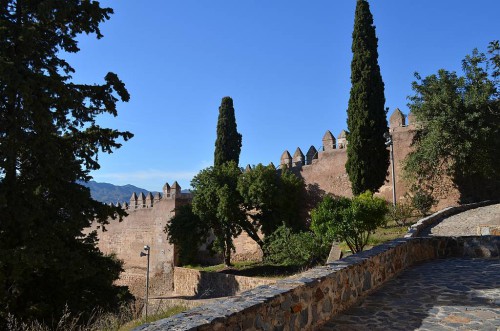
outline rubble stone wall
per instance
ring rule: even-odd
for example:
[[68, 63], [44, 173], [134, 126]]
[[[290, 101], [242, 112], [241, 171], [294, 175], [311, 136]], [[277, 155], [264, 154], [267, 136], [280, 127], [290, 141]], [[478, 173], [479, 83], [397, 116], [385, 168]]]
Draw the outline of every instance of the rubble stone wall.
[[314, 330], [337, 314], [349, 308], [363, 296], [373, 291], [408, 267], [418, 262], [441, 258], [492, 258], [499, 259], [500, 236], [483, 236], [481, 237], [456, 237], [404, 238], [398, 239], [325, 266], [315, 268], [295, 276], [278, 281], [271, 285], [263, 285], [234, 297], [215, 300], [209, 304], [195, 308], [172, 317], [138, 327], [135, 331], [187, 330]]

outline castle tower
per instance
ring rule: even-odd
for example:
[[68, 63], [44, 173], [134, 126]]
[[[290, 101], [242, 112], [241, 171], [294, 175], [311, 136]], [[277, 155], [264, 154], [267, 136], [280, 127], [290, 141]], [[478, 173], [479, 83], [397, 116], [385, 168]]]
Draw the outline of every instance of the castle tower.
[[162, 198], [161, 194], [158, 192], [156, 192], [154, 196], [154, 202], [155, 204], [159, 202]]
[[312, 164], [313, 160], [318, 158], [318, 153], [316, 149], [312, 144], [308, 151], [306, 155], [306, 165], [308, 165]]
[[140, 192], [139, 196], [138, 197], [138, 208], [145, 208], [146, 206], [146, 198], [143, 192]]
[[390, 117], [389, 122], [389, 126], [390, 128], [403, 127], [406, 125], [405, 120], [405, 116], [401, 111], [399, 108], [396, 108]]
[[171, 189], [171, 197], [174, 198], [175, 198], [176, 195], [180, 195], [181, 193], [181, 188], [179, 184], [175, 181], [172, 186]]
[[130, 209], [137, 209], [138, 205], [138, 198], [135, 192], [134, 191], [130, 199]]
[[296, 166], [300, 167], [305, 164], [305, 157], [300, 148], [298, 147], [295, 152], [293, 156], [293, 165]]
[[145, 205], [146, 203], [146, 208], [154, 207], [153, 206], [154, 200], [153, 196], [151, 192], [147, 192], [149, 193], [146, 195]]
[[336, 140], [332, 134], [329, 130], [327, 130], [322, 139], [322, 140], [324, 151], [329, 151], [335, 149], [336, 149]]
[[164, 183], [166, 184], [163, 187], [163, 196], [166, 198], [170, 198], [171, 190], [171, 188], [169, 184], [168, 183]]
[[126, 210], [129, 209], [129, 203], [125, 202], [124, 202], [122, 206], [122, 208]]
[[273, 162], [270, 162], [268, 166], [268, 167], [272, 167], [273, 169], [277, 169], [276, 168]]
[[346, 148], [347, 142], [347, 132], [344, 130], [343, 129], [337, 138], [337, 145], [339, 149]]
[[248, 164], [245, 169], [245, 172], [250, 172], [252, 169], [250, 165], [251, 164]]
[[282, 155], [280, 161], [280, 166], [281, 168], [286, 167], [291, 168], [292, 166], [292, 158], [290, 154], [287, 150], [285, 150]]

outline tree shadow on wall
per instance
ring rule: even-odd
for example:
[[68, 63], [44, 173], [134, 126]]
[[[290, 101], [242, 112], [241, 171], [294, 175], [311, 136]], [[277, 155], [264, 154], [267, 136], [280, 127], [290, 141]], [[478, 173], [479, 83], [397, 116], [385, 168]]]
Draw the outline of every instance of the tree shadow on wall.
[[498, 200], [500, 196], [500, 179], [496, 179], [486, 178], [478, 176], [466, 178], [458, 178], [454, 181], [460, 194], [460, 203], [464, 204], [469, 203], [477, 202], [487, 200]]
[[195, 298], [202, 299], [223, 297], [228, 296], [232, 296], [236, 295], [239, 291], [240, 287], [235, 275], [221, 273], [205, 272], [200, 273], [200, 278], [197, 287]]

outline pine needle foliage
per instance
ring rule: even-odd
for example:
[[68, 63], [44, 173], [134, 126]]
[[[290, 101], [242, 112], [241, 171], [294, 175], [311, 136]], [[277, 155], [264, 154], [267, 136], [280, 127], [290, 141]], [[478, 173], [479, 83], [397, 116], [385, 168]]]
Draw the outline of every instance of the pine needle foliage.
[[124, 216], [123, 210], [99, 203], [91, 198], [89, 189], [79, 183], [91, 180], [89, 171], [99, 169], [98, 152], [110, 153], [121, 145], [118, 140], [127, 140], [132, 137], [131, 133], [100, 127], [96, 122], [96, 116], [103, 113], [117, 115], [117, 101], [129, 101], [129, 94], [115, 73], [107, 73], [102, 84], [85, 85], [74, 81], [72, 75], [75, 71], [63, 57], [64, 53], [75, 53], [79, 51], [77, 36], [83, 33], [103, 37], [98, 26], [113, 14], [112, 8], [103, 8], [95, 1], [62, 0], [58, 1], [9, 1], [0, 2], [0, 278], [0, 330], [4, 325], [7, 315], [11, 314], [21, 319], [57, 320], [66, 306], [72, 311], [81, 313], [83, 317], [98, 306], [107, 311], [117, 308], [120, 300], [130, 295], [127, 290], [113, 284], [122, 270], [122, 263], [112, 257], [103, 255], [98, 249], [96, 232], [84, 232], [94, 219], [105, 225], [109, 217]]
[[384, 87], [378, 63], [378, 41], [373, 23], [373, 19], [367, 0], [358, 0], [356, 8], [352, 47], [353, 56], [351, 66], [351, 85], [350, 97], [347, 111], [348, 115], [347, 121], [349, 133], [347, 150], [348, 160], [346, 164], [346, 169], [352, 185], [352, 194], [357, 195], [367, 190], [375, 192], [381, 187], [385, 180], [389, 163], [389, 153], [385, 145], [384, 133], [388, 130], [386, 117]]

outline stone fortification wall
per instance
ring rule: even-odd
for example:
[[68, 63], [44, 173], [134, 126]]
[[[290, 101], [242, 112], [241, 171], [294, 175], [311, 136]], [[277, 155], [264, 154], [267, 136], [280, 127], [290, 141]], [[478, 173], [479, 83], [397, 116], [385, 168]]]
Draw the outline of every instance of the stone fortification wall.
[[[345, 169], [345, 165], [347, 161], [347, 149], [348, 143], [346, 131], [342, 130], [336, 140], [328, 130], [322, 140], [322, 147], [317, 150], [314, 146], [310, 147], [306, 155], [298, 147], [293, 157], [285, 149], [280, 160], [280, 168], [286, 167], [299, 176], [303, 178], [308, 189], [321, 193], [328, 193], [340, 196], [352, 197], [351, 184]], [[394, 152], [394, 159], [396, 179], [396, 196], [398, 200], [402, 199], [409, 190], [403, 178], [402, 162], [412, 149], [412, 141], [416, 131], [416, 125], [412, 123], [407, 124], [405, 115], [397, 108], [391, 116], [389, 130], [392, 137]], [[440, 209], [450, 206], [457, 205], [460, 195], [449, 178], [444, 178], [435, 189], [434, 196], [440, 201], [435, 208]], [[377, 194], [388, 201], [392, 201], [392, 178], [391, 167], [389, 167], [386, 180]]]
[[98, 230], [99, 248], [104, 254], [116, 254], [117, 258], [124, 261], [124, 272], [120, 275], [120, 279], [117, 283], [121, 285], [128, 285], [132, 293], [137, 296], [143, 296], [147, 265], [147, 258], [139, 256], [146, 245], [150, 246], [150, 295], [162, 295], [173, 289], [173, 267], [175, 260], [175, 251], [174, 246], [168, 243], [167, 236], [163, 231], [167, 223], [175, 214], [175, 208], [190, 201], [191, 196], [187, 194], [181, 194], [180, 189], [173, 195], [170, 191], [170, 186], [166, 185], [169, 190], [164, 192], [163, 196], [158, 196], [155, 200], [133, 194], [131, 201], [139, 201], [139, 203], [123, 204], [128, 214], [121, 222], [111, 219], [109, 224], [105, 226], [106, 231]]
[[269, 285], [275, 283], [276, 280], [241, 276], [229, 274], [212, 272], [207, 272], [186, 268], [174, 267], [174, 292], [179, 295], [202, 298], [209, 297], [213, 297], [232, 296], [251, 289], [261, 285]]
[[[171, 265], [174, 260], [174, 247], [168, 243], [166, 235], [163, 231], [167, 221], [174, 215], [175, 200], [169, 200], [165, 199], [156, 203], [153, 208], [132, 210], [128, 210], [128, 216], [124, 218], [122, 222], [112, 221], [106, 227], [107, 231], [99, 233], [99, 249], [106, 254], [115, 253], [118, 258], [124, 261], [124, 271], [120, 277], [120, 283], [130, 285], [132, 292], [137, 292], [135, 289], [135, 284], [140, 282], [139, 289], [142, 296], [144, 282], [146, 274], [147, 258], [139, 255], [145, 245], [150, 245], [150, 270], [151, 276], [166, 274], [172, 274]], [[172, 285], [166, 285], [165, 290], [172, 289]]]
[[351, 307], [363, 296], [369, 293], [408, 267], [418, 262], [440, 258], [457, 257], [478, 258], [482, 257], [499, 259], [500, 237], [486, 236], [484, 237], [441, 237], [398, 239], [325, 266], [312, 269], [296, 276], [281, 280], [272, 285], [264, 285], [231, 298], [218, 299], [209, 304], [195, 308], [172, 317], [138, 327], [135, 331], [187, 330], [314, 330], [337, 314]]

